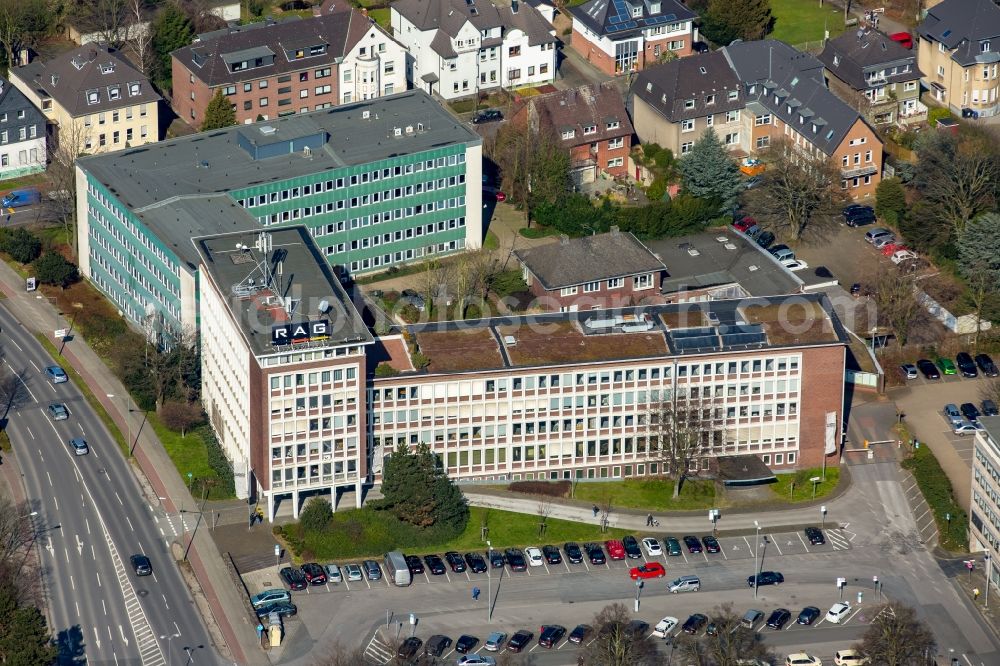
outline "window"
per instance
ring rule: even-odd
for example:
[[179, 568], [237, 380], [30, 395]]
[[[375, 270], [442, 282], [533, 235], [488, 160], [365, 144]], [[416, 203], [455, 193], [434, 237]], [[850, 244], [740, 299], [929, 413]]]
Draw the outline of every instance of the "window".
[[866, 163], [870, 163], [872, 162], [873, 154], [871, 150], [867, 150], [865, 154], [865, 161]]
[[651, 288], [653, 285], [653, 274], [644, 274], [642, 275], [638, 275], [633, 278], [635, 290]]
[[388, 83], [384, 84], [384, 93], [382, 94], [388, 95], [392, 94], [394, 91], [394, 83], [389, 82], [391, 83]]
[[389, 61], [384, 64], [384, 74], [394, 74], [394, 61]]
[[332, 89], [330, 85], [317, 86], [314, 91], [315, 95], [327, 94], [331, 92]]
[[300, 90], [299, 95], [300, 99], [307, 98], [308, 96], [308, 90], [304, 89]]
[[735, 91], [729, 91], [727, 97], [728, 101], [733, 101], [737, 100], [739, 96], [737, 91], [733, 90]]
[[687, 109], [693, 109], [695, 106], [695, 100], [693, 99], [689, 99], [684, 101], [684, 108]]
[[607, 164], [608, 168], [614, 168], [623, 166], [624, 162], [624, 157], [617, 157], [608, 160]]
[[99, 91], [97, 90], [88, 90], [86, 94], [87, 96], [87, 101], [88, 105], [98, 104], [100, 100]]
[[223, 94], [227, 96], [235, 95], [236, 93], [236, 88], [233, 84], [232, 86], [227, 86], [223, 88]]
[[613, 278], [608, 280], [607, 281], [607, 289], [618, 289], [623, 287], [624, 283], [624, 278]]
[[512, 69], [509, 73], [509, 79], [511, 80], [515, 80], [519, 79], [521, 75], [520, 70], [521, 69]]
[[708, 105], [714, 105], [715, 103], [715, 95], [714, 94], [706, 96], [705, 100], [705, 104]]
[[575, 134], [575, 129], [570, 129], [561, 131], [561, 138], [565, 140], [574, 138]]
[[608, 149], [618, 149], [624, 147], [624, 137], [617, 137], [608, 141]]
[[268, 88], [268, 82], [265, 78], [265, 80], [260, 80], [258, 84], [258, 88], [260, 89], [264, 89]]
[[617, 129], [620, 127], [620, 122], [616, 120], [614, 121], [609, 121], [606, 126], [607, 131], [608, 130], [612, 130]]
[[672, 51], [682, 50], [685, 45], [685, 40], [671, 40], [668, 44], [668, 48]]
[[329, 77], [331, 74], [331, 68], [327, 67], [328, 68], [324, 68], [315, 70], [314, 75], [316, 79]]
[[727, 133], [725, 137], [725, 144], [729, 146], [738, 145], [740, 141], [739, 132], [735, 132], [731, 133]]
[[265, 97], [259, 99], [259, 107], [267, 107], [269, 103], [269, 98]]
[[343, 75], [343, 82], [348, 83], [352, 81], [352, 71], [349, 69], [345, 69]]
[[596, 133], [597, 129], [596, 125], [588, 125], [583, 127], [583, 134], [586, 135]]
[[755, 126], [771, 125], [771, 114], [764, 114], [755, 117]]
[[516, 46], [512, 46], [508, 48], [508, 57], [515, 57], [520, 55], [520, 46], [518, 45]]
[[990, 51], [991, 49], [990, 41], [986, 40], [986, 41], [981, 42], [981, 52], [985, 53]]
[[755, 144], [757, 149], [764, 149], [769, 147], [769, 142], [770, 136], [763, 136], [756, 139]]
[[600, 282], [588, 282], [590, 283], [585, 283], [583, 289], [584, 293], [590, 293], [600, 291]]
[[574, 286], [575, 287], [560, 288], [560, 296], [569, 296], [576, 295], [578, 291], [578, 288]]
[[642, 7], [640, 6], [638, 7], [632, 7], [631, 10], [632, 17], [637, 18], [642, 17]]
[[680, 147], [681, 149], [681, 155], [686, 154], [690, 152], [693, 146], [693, 142], [683, 142]]
[[120, 86], [109, 86], [108, 91], [109, 100], [114, 101], [119, 100], [121, 96], [121, 91]]
[[726, 123], [738, 122], [740, 118], [740, 110], [733, 110], [726, 113]]
[[695, 121], [692, 119], [688, 119], [686, 120], [682, 120], [681, 125], [681, 132], [689, 132], [694, 131], [695, 127]]
[[937, 71], [937, 75], [941, 77], [945, 76], [945, 68], [942, 66], [938, 66]]

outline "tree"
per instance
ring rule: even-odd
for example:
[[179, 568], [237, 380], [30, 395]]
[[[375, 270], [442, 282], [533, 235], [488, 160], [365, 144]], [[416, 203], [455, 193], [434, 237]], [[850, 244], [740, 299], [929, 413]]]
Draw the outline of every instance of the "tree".
[[33, 399], [25, 384], [25, 370], [15, 371], [8, 366], [0, 370], [0, 408], [2, 408], [1, 420], [7, 419], [9, 413]]
[[666, 473], [674, 477], [675, 481], [673, 496], [678, 497], [683, 483], [693, 465], [716, 445], [721, 445], [724, 434], [724, 421], [718, 409], [711, 402], [679, 396], [676, 391], [664, 391], [659, 400], [653, 402], [646, 416], [650, 452], [661, 461]]
[[329, 525], [333, 515], [330, 501], [323, 497], [312, 497], [305, 505], [300, 514], [299, 518], [300, 524], [304, 532], [318, 533], [324, 531]]
[[440, 467], [436, 455], [425, 443], [421, 443], [412, 453], [405, 444], [401, 444], [390, 454], [383, 468], [382, 499], [372, 504], [375, 509], [391, 511], [399, 520], [424, 528], [435, 526], [454, 533], [464, 529], [469, 514], [466, 500], [459, 489]]
[[765, 155], [767, 167], [762, 185], [749, 191], [750, 207], [755, 217], [777, 232], [791, 240], [798, 240], [807, 227], [816, 226], [823, 222], [832, 226], [839, 194], [837, 189], [840, 181], [840, 175], [835, 165], [823, 154], [816, 155], [800, 150], [789, 139], [782, 138], [774, 143]]
[[719, 211], [733, 210], [738, 194], [744, 189], [738, 166], [728, 153], [713, 128], [709, 127], [695, 143], [690, 152], [680, 160], [681, 181], [686, 192], [696, 197], [715, 200]]
[[128, 19], [130, 26], [128, 34], [129, 42], [133, 50], [135, 63], [140, 72], [148, 76], [152, 74], [153, 58], [153, 50], [152, 45], [153, 31], [146, 21], [148, 17], [147, 12], [146, 0], [127, 0]]
[[499, 128], [488, 155], [500, 168], [503, 174], [503, 187], [510, 201], [525, 209], [528, 213], [536, 206], [555, 203], [564, 197], [569, 186], [570, 156], [554, 133], [537, 127], [529, 127], [529, 123], [512, 120]]
[[50, 250], [32, 263], [35, 275], [39, 281], [44, 284], [56, 285], [64, 288], [77, 281], [79, 276], [77, 267], [66, 259], [62, 254], [56, 251]]
[[896, 226], [905, 215], [907, 208], [905, 191], [899, 178], [889, 178], [881, 181], [876, 188], [876, 200], [875, 211], [877, 215], [890, 225]]
[[201, 131], [209, 131], [235, 125], [237, 122], [235, 110], [232, 104], [227, 97], [222, 94], [222, 88], [217, 88], [214, 95], [206, 107], [204, 120], [201, 126]]
[[159, 411], [159, 415], [164, 424], [168, 429], [180, 432], [183, 439], [186, 435], [186, 431], [205, 422], [205, 415], [200, 404], [191, 402], [175, 400], [164, 403]]
[[41, 252], [41, 242], [35, 235], [21, 227], [16, 227], [0, 230], [0, 250], [10, 255], [12, 259], [23, 264], [28, 264], [38, 258]]
[[5, 496], [0, 496], [0, 565], [10, 565], [17, 564], [24, 554], [24, 550], [33, 542], [35, 532], [30, 516], [31, 508], [26, 502], [17, 503]]
[[23, 48], [34, 46], [52, 30], [57, 14], [55, 3], [48, 0], [0, 0], [0, 40], [3, 44], [8, 68], [18, 62], [18, 53]]
[[771, 30], [773, 19], [769, 0], [709, 0], [703, 20], [702, 32], [713, 42], [720, 45], [727, 45], [736, 39], [750, 40], [760, 40]]
[[712, 635], [707, 634], [700, 638], [681, 633], [675, 640], [675, 647], [682, 663], [692, 666], [734, 666], [750, 663], [755, 659], [763, 663], [774, 663], [773, 656], [761, 640], [760, 634], [743, 626], [740, 617], [733, 612], [732, 605], [728, 603], [714, 609], [712, 619], [718, 630]]
[[652, 639], [644, 633], [638, 634], [629, 629], [631, 617], [626, 607], [619, 602], [604, 607], [598, 612], [592, 623], [597, 633], [596, 638], [581, 651], [578, 663], [582, 666], [652, 666], [663, 662]]
[[1000, 292], [1000, 214], [988, 213], [968, 222], [958, 233], [957, 240], [959, 256], [958, 268], [969, 288], [968, 296], [974, 307], [977, 323], [974, 344], [978, 344], [981, 323], [985, 307], [990, 299]]
[[937, 644], [932, 633], [925, 622], [917, 618], [914, 609], [897, 602], [892, 602], [871, 610], [874, 616], [861, 640], [855, 647], [871, 664], [881, 666], [912, 666], [924, 663], [925, 655], [934, 653]]
[[913, 273], [905, 270], [903, 266], [888, 266], [880, 264], [875, 277], [875, 291], [874, 298], [877, 306], [878, 322], [869, 322], [874, 327], [884, 322], [892, 329], [900, 346], [904, 346], [907, 342], [910, 330], [921, 313], [922, 308], [915, 296], [916, 281]]
[[39, 608], [35, 607], [31, 599], [24, 596], [18, 586], [18, 570], [4, 563], [0, 568], [0, 663], [22, 666], [30, 666], [55, 663], [57, 652], [48, 629], [45, 617]]
[[116, 49], [121, 48], [127, 39], [129, 14], [128, 0], [88, 0], [75, 4], [71, 12], [83, 31], [97, 33], [97, 41]]
[[171, 62], [170, 53], [175, 50], [189, 44], [194, 36], [194, 31], [190, 20], [184, 12], [172, 1], [168, 1], [158, 15], [152, 25], [152, 37], [151, 44], [155, 57], [155, 65], [153, 69], [154, 78], [160, 90], [169, 91], [172, 86]]

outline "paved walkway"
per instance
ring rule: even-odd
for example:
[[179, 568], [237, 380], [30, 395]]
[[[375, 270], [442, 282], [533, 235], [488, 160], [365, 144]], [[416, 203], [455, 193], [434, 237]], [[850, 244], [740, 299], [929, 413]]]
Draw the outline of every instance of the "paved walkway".
[[[196, 533], [189, 555], [189, 561], [212, 611], [213, 618], [205, 618], [210, 630], [217, 627], [220, 652], [242, 665], [268, 664], [256, 641], [255, 627], [250, 624], [244, 606], [219, 552], [208, 531], [203, 529]], [[148, 492], [147, 501], [154, 505], [161, 503], [167, 512], [173, 513], [183, 506], [193, 506], [195, 502], [186, 485], [151, 428], [141, 428], [134, 454], [140, 485]], [[126, 413], [124, 401], [106, 397], [110, 395], [126, 395], [126, 389], [81, 336], [77, 335], [66, 344], [63, 353], [67, 362], [77, 371], [122, 432], [128, 431], [126, 418], [132, 418], [131, 432], [139, 431], [138, 415]], [[6, 295], [5, 305], [28, 330], [42, 334], [51, 340], [55, 329], [70, 329], [69, 324], [42, 294], [24, 292], [24, 281], [6, 262], [0, 262], [0, 288]]]

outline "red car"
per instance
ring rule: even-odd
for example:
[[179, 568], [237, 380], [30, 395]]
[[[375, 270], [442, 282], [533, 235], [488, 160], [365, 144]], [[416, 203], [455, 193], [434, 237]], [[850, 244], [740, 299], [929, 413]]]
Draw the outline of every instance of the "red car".
[[913, 45], [912, 34], [905, 32], [899, 32], [890, 35], [889, 38], [907, 49], [912, 49]]
[[661, 564], [654, 562], [650, 562], [630, 570], [630, 576], [632, 580], [655, 578], [660, 578], [665, 576], [665, 569]]
[[750, 228], [756, 224], [755, 220], [751, 217], [747, 216], [735, 222], [734, 222], [732, 226], [739, 231], [746, 232]]
[[908, 249], [904, 244], [900, 243], [889, 243], [881, 248], [882, 255], [887, 257], [891, 257], [895, 252]]
[[301, 570], [308, 582], [313, 585], [322, 585], [327, 583], [327, 577], [323, 568], [319, 565], [315, 563], [307, 563], [302, 565]]
[[610, 560], [621, 560], [625, 559], [626, 555], [623, 543], [619, 540], [609, 540], [604, 543]]

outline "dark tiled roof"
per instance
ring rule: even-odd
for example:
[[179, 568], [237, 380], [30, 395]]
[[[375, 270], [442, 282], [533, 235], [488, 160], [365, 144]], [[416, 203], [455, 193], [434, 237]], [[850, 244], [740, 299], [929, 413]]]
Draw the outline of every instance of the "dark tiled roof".
[[900, 82], [918, 80], [922, 75], [916, 63], [916, 53], [899, 45], [882, 32], [875, 30], [846, 31], [836, 38], [829, 41], [818, 58], [834, 76], [842, 80], [855, 89], [860, 91], [876, 86], [869, 83], [865, 76], [866, 72], [874, 72], [897, 67], [901, 69], [908, 67], [909, 71], [888, 75], [878, 86]]
[[516, 251], [515, 255], [541, 283], [547, 291], [597, 281], [664, 270], [665, 266], [651, 251], [630, 233], [622, 233], [615, 230], [608, 233], [593, 235], [575, 239], [562, 238], [559, 242]]
[[[631, 136], [634, 132], [620, 93], [614, 80], [603, 83], [591, 85], [532, 97], [527, 100], [526, 105], [533, 118], [545, 126], [552, 128], [559, 137], [564, 130], [574, 129], [574, 138], [561, 140], [568, 146], [582, 145], [618, 137]], [[585, 126], [596, 126], [596, 133], [584, 134]], [[608, 129], [608, 124], [615, 121], [620, 124], [616, 129]]]
[[[40, 137], [45, 136], [46, 118], [42, 113], [24, 94], [5, 79], [0, 78], [0, 114], [7, 114], [8, 118], [7, 122], [3, 123], [4, 128], [10, 129], [11, 143], [16, 143], [18, 139], [18, 130], [22, 127], [36, 126], [36, 134]], [[17, 118], [17, 113], [23, 109], [25, 113], [23, 119]]]
[[[675, 22], [686, 21], [696, 18], [696, 14], [677, 0], [659, 0], [660, 10], [655, 14], [650, 11], [652, 2], [627, 2], [623, 0], [590, 0], [580, 5], [566, 9], [570, 14], [596, 33], [614, 40], [635, 36], [651, 27]], [[631, 13], [631, 6], [642, 7], [642, 18], [632, 18]]]
[[[118, 51], [93, 43], [78, 47], [47, 61], [37, 60], [11, 71], [11, 76], [19, 79], [38, 91], [39, 97], [51, 97], [74, 117], [145, 103], [156, 103], [161, 99], [144, 75], [135, 69]], [[97, 103], [88, 104], [88, 92], [97, 91]], [[112, 91], [117, 87], [119, 99], [112, 99]]]
[[[745, 105], [741, 82], [721, 51], [696, 56], [684, 58], [641, 70], [633, 85], [632, 92], [672, 122], [740, 109]], [[729, 100], [729, 91], [737, 91], [737, 99]], [[693, 100], [694, 106], [686, 108], [687, 100]], [[714, 96], [713, 104], [708, 104], [709, 96]]]
[[917, 28], [918, 35], [922, 38], [943, 44], [947, 49], [956, 49], [951, 58], [963, 66], [971, 65], [978, 62], [991, 63], [1000, 61], [1000, 44], [991, 44], [991, 50], [982, 52], [981, 42], [1000, 39], [1000, 8], [991, 0], [946, 0], [928, 10], [926, 18]]
[[[509, 3], [505, 6], [495, 6], [488, 0], [470, 1], [462, 0], [396, 0], [391, 7], [421, 31], [440, 30], [448, 37], [455, 38], [465, 23], [469, 22], [478, 30], [500, 27], [504, 33], [516, 28], [526, 34], [532, 46], [556, 41], [552, 27], [534, 6], [519, 2], [518, 11], [514, 12]], [[449, 43], [448, 48], [442, 48], [436, 37], [432, 48], [444, 57], [455, 57]]]

